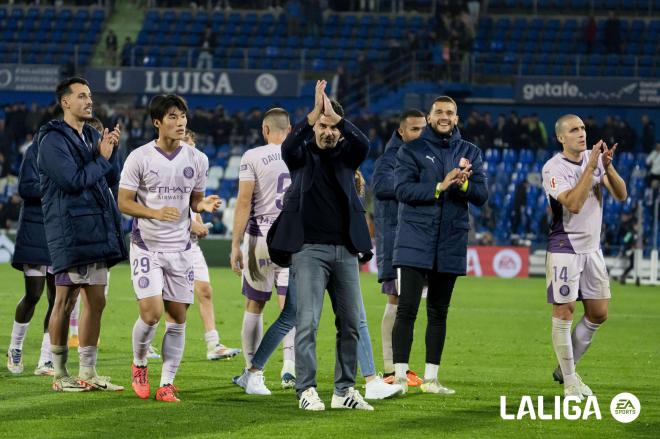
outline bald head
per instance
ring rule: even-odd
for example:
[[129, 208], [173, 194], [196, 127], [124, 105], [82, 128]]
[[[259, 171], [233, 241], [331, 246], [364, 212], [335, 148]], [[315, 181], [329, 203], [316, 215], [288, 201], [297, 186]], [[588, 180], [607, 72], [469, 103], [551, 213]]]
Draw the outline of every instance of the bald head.
[[272, 132], [284, 132], [288, 133], [290, 128], [290, 124], [289, 115], [287, 111], [282, 108], [272, 108], [265, 113], [263, 120], [263, 125], [269, 127]]
[[581, 119], [577, 116], [572, 114], [567, 114], [562, 116], [556, 121], [555, 126], [555, 132], [556, 136], [560, 136], [566, 129], [570, 122], [577, 120], [581, 123]]
[[585, 125], [581, 119], [577, 116], [572, 114], [567, 114], [559, 118], [555, 125], [555, 131], [557, 139], [563, 146], [564, 153], [577, 157], [578, 154], [586, 150], [586, 130]]

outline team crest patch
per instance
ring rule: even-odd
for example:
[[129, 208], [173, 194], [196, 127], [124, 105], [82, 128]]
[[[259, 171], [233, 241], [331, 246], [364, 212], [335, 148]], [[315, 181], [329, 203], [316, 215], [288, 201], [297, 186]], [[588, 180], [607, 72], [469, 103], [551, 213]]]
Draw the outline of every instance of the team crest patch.
[[88, 271], [88, 266], [86, 265], [82, 265], [84, 266], [78, 266], [77, 269], [77, 273], [81, 276], [86, 276]]
[[184, 167], [183, 173], [184, 177], [189, 178], [187, 179], [193, 178], [194, 174], [194, 171], [192, 167], [186, 167], [185, 169]]
[[138, 279], [138, 286], [141, 288], [147, 288], [149, 285], [149, 280], [147, 277], [143, 276]]
[[559, 290], [560, 294], [563, 296], [568, 296], [570, 293], [570, 289], [568, 285], [562, 285]]
[[194, 271], [192, 270], [190, 270], [187, 275], [188, 281], [192, 283], [193, 281], [194, 283]]
[[602, 172], [600, 168], [597, 167], [593, 172], [593, 176], [598, 178], [599, 177], [600, 177]]

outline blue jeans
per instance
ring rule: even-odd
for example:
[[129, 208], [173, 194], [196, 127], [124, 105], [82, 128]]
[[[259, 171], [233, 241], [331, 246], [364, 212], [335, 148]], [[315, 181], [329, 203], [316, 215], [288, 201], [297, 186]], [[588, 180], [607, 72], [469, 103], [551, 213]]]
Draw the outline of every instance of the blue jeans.
[[[252, 359], [252, 363], [253, 367], [263, 370], [268, 360], [291, 329], [295, 328], [296, 322], [296, 294], [295, 289], [291, 283], [287, 291], [287, 293], [284, 306], [277, 320], [270, 325]], [[363, 301], [361, 300], [359, 331], [359, 337], [357, 353], [357, 358], [361, 373], [365, 377], [374, 375], [376, 374], [372, 348]], [[334, 296], [331, 296], [332, 303], [334, 308]]]
[[296, 292], [291, 282], [290, 282], [285, 300], [284, 306], [277, 320], [271, 324], [261, 341], [251, 361], [253, 367], [263, 370], [268, 360], [287, 334], [296, 326]]
[[289, 283], [295, 287], [297, 297], [296, 316], [297, 321], [295, 342], [296, 360], [296, 391], [298, 395], [310, 387], [316, 387], [316, 338], [326, 288], [334, 299], [336, 335], [335, 394], [343, 397], [349, 388], [355, 386], [355, 378], [357, 367], [357, 348], [359, 337], [360, 308], [361, 298], [357, 256], [351, 253], [344, 246], [319, 244], [304, 244], [298, 252], [292, 255], [292, 263]]

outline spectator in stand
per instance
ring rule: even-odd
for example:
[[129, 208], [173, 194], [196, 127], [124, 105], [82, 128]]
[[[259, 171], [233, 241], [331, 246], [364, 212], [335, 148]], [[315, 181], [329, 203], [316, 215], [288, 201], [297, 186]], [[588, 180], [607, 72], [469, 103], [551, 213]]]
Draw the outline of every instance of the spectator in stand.
[[642, 127], [641, 141], [642, 151], [645, 153], [649, 153], [652, 151], [655, 144], [655, 123], [646, 114], [641, 117]]
[[232, 128], [232, 124], [230, 119], [228, 118], [224, 109], [222, 106], [217, 106], [213, 115], [213, 121], [212, 125], [214, 128], [212, 135], [213, 137], [214, 144], [218, 145], [229, 144]]
[[285, 14], [287, 25], [287, 34], [290, 36], [300, 36], [302, 23], [301, 22], [302, 10], [302, 6], [300, 0], [288, 0], [285, 9]]
[[626, 263], [626, 267], [619, 279], [621, 284], [625, 285], [627, 276], [634, 267], [634, 255], [637, 242], [637, 220], [631, 212], [623, 212], [621, 215], [619, 231], [619, 240], [621, 247], [620, 256]]
[[493, 145], [497, 147], [508, 147], [507, 139], [507, 135], [505, 131], [506, 129], [507, 121], [506, 117], [504, 113], [499, 113], [496, 125], [494, 129], [493, 141]]
[[127, 36], [122, 47], [121, 54], [121, 66], [131, 66], [134, 64], [133, 55], [133, 51], [134, 45], [130, 37]]
[[533, 114], [532, 116], [527, 119], [527, 128], [528, 132], [527, 134], [529, 141], [527, 147], [538, 149], [543, 149], [547, 148], [548, 142], [548, 137], [545, 125], [539, 118], [537, 114]]
[[592, 53], [596, 42], [597, 29], [597, 25], [595, 20], [593, 16], [590, 16], [585, 25], [584, 30], [584, 41], [586, 45], [588, 55]]
[[649, 168], [648, 175], [648, 185], [654, 189], [658, 187], [660, 182], [660, 141], [655, 146], [655, 150], [653, 151], [647, 156], [646, 163]]
[[587, 144], [592, 145], [596, 143], [601, 137], [601, 133], [598, 125], [593, 116], [589, 115], [585, 121], [584, 120], [587, 140]]
[[40, 122], [43, 115], [43, 110], [39, 107], [37, 103], [33, 102], [30, 107], [30, 109], [26, 116], [25, 122], [26, 126], [25, 129], [26, 133], [34, 135], [38, 130], [40, 126]]
[[613, 54], [617, 54], [621, 52], [621, 26], [620, 21], [613, 11], [610, 11], [607, 19], [604, 25], [603, 33], [604, 43], [607, 52]]
[[503, 129], [503, 140], [505, 145], [512, 148], [518, 149], [522, 147], [522, 129], [520, 121], [517, 112], [511, 110], [509, 117], [506, 122]]
[[118, 48], [118, 43], [117, 36], [111, 28], [106, 37], [105, 41], [106, 61], [108, 65], [112, 66], [116, 65], [116, 61]]
[[517, 185], [514, 195], [514, 203], [513, 201], [514, 209], [512, 218], [511, 233], [514, 234], [519, 234], [522, 238], [530, 232], [526, 214], [525, 213], [527, 202], [527, 191], [529, 187], [529, 182], [525, 179], [521, 183]]
[[201, 69], [209, 70], [213, 69], [213, 55], [212, 53], [215, 46], [215, 38], [211, 26], [207, 25], [204, 30], [202, 38], [202, 42], [200, 48], [200, 52], [197, 59], [197, 63], [196, 68]]

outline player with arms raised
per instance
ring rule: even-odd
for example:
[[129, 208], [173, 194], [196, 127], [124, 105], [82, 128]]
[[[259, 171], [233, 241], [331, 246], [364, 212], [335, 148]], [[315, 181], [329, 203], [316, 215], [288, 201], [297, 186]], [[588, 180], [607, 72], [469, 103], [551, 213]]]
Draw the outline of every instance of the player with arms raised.
[[188, 108], [184, 99], [176, 95], [157, 95], [151, 101], [149, 107], [150, 116], [158, 133], [158, 138], [134, 150], [127, 159], [121, 176], [118, 202], [122, 212], [135, 218], [131, 235], [130, 259], [132, 279], [140, 314], [133, 328], [133, 389], [140, 398], [147, 399], [150, 394], [147, 370], [147, 352], [155, 333], [164, 308], [166, 312], [166, 329], [162, 346], [163, 362], [160, 385], [156, 393], [156, 400], [168, 402], [179, 402], [173, 382], [181, 360], [185, 344], [185, 332], [187, 307], [194, 302], [194, 275], [190, 236], [191, 222], [189, 208], [196, 212], [213, 212], [219, 208], [220, 202], [216, 195], [204, 197], [208, 167], [208, 159], [191, 148], [180, 144], [185, 135]]
[[[600, 244], [603, 203], [603, 186], [618, 202], [627, 199], [626, 185], [613, 166], [612, 160], [617, 144], [610, 148], [601, 140], [588, 152], [585, 126], [581, 119], [574, 115], [563, 115], [555, 124], [556, 135], [564, 150], [550, 159], [543, 167], [543, 183], [553, 214], [549, 235], [546, 262], [546, 278], [548, 302], [553, 304], [552, 319], [552, 339], [559, 366], [552, 374], [556, 380], [564, 383], [564, 395], [582, 398], [593, 394], [577, 373], [575, 366], [590, 345], [595, 332], [607, 317], [609, 300], [611, 296], [609, 279]], [[583, 301], [585, 314], [570, 333], [577, 299]]]

